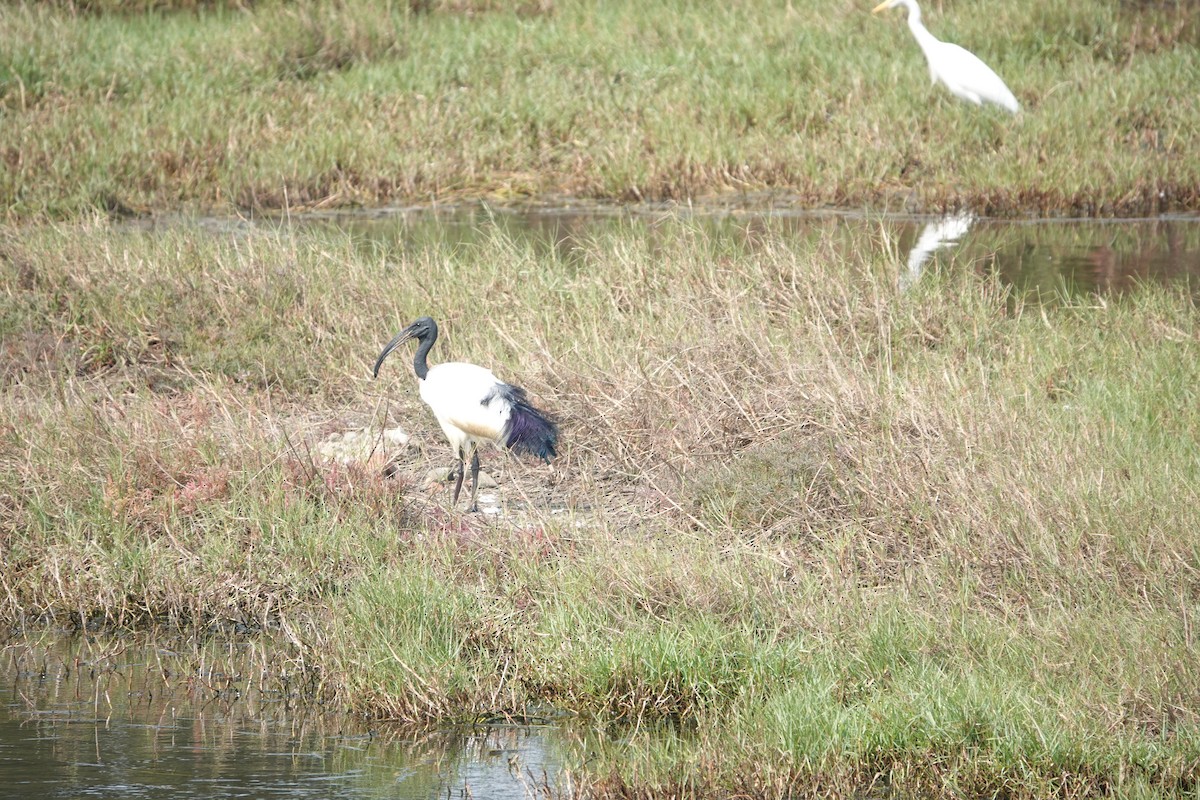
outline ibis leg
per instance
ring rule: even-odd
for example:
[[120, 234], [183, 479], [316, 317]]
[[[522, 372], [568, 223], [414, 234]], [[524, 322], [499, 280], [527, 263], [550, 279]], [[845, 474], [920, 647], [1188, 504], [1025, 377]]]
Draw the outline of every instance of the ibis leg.
[[478, 487], [478, 478], [480, 470], [480, 462], [477, 449], [472, 454], [471, 462], [472, 478], [471, 494], [470, 503], [468, 509], [469, 512], [477, 512], [478, 508], [476, 499]]
[[452, 501], [452, 507], [456, 505], [460, 495], [464, 477], [464, 467], [462, 450], [459, 450], [457, 462], [455, 469], [455, 483]]

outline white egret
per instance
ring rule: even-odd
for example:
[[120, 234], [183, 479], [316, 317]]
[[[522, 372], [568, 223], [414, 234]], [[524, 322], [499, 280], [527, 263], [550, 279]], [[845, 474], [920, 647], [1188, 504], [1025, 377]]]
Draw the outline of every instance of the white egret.
[[489, 441], [519, 453], [535, 456], [547, 462], [556, 455], [558, 432], [556, 425], [548, 416], [531, 405], [524, 390], [501, 381], [488, 369], [470, 363], [445, 363], [429, 367], [426, 358], [438, 335], [438, 326], [432, 318], [422, 317], [400, 332], [385, 346], [375, 362], [373, 374], [377, 378], [381, 363], [394, 348], [411, 339], [419, 340], [412, 365], [419, 383], [419, 396], [432, 410], [456, 455], [455, 484], [452, 504], [457, 504], [463, 481], [465, 459], [470, 458], [472, 481], [470, 502], [467, 511], [478, 511], [476, 500], [480, 467], [478, 445]]
[[908, 9], [908, 25], [927, 59], [932, 82], [941, 81], [954, 95], [977, 105], [993, 103], [1015, 114], [1019, 111], [1018, 101], [1000, 77], [973, 53], [955, 44], [938, 40], [922, 24], [921, 13], [916, 0], [885, 0], [873, 9], [872, 14], [902, 6]]

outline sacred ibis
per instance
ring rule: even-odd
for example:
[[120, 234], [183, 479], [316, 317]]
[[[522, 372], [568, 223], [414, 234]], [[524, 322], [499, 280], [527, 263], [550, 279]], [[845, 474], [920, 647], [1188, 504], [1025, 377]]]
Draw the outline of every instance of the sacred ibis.
[[454, 494], [452, 504], [457, 504], [464, 477], [464, 462], [469, 456], [472, 476], [469, 512], [478, 511], [476, 499], [480, 466], [478, 447], [481, 443], [489, 441], [518, 453], [534, 456], [549, 462], [556, 454], [558, 432], [555, 421], [529, 403], [525, 390], [501, 381], [488, 369], [469, 363], [445, 363], [429, 367], [427, 357], [438, 336], [438, 326], [431, 317], [422, 317], [401, 331], [385, 345], [374, 365], [373, 376], [377, 377], [382, 361], [399, 345], [412, 339], [419, 341], [413, 361], [421, 398], [433, 411], [456, 457]]

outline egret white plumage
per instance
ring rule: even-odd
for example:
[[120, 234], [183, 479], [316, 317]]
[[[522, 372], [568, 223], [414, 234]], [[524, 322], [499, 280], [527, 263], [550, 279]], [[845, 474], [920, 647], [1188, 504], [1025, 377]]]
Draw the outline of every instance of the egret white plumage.
[[1014, 113], [1019, 112], [1019, 102], [1000, 77], [977, 56], [956, 44], [940, 41], [927, 30], [921, 20], [921, 13], [916, 0], [885, 0], [873, 9], [872, 14], [902, 6], [908, 9], [908, 25], [927, 59], [932, 82], [941, 81], [954, 95], [977, 105], [992, 103]]
[[431, 317], [422, 317], [401, 331], [385, 345], [374, 364], [373, 375], [377, 378], [382, 362], [398, 345], [415, 338], [418, 343], [413, 362], [421, 399], [431, 408], [456, 455], [455, 484], [452, 504], [457, 504], [464, 477], [464, 462], [470, 457], [472, 481], [469, 511], [477, 511], [478, 476], [480, 469], [478, 445], [489, 441], [518, 453], [534, 456], [549, 462], [555, 455], [558, 436], [557, 426], [547, 415], [530, 404], [523, 389], [500, 381], [490, 370], [473, 364], [454, 362], [428, 366], [427, 356], [438, 336], [438, 326]]

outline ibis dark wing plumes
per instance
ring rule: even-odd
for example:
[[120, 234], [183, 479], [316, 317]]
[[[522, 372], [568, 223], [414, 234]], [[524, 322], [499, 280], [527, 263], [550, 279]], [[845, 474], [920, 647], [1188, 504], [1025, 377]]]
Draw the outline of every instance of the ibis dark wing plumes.
[[502, 432], [502, 444], [517, 453], [537, 457], [548, 463], [556, 454], [558, 431], [554, 421], [529, 403], [526, 392], [522, 389], [508, 384], [498, 383], [482, 402], [486, 405], [497, 401], [508, 404], [510, 411]]

